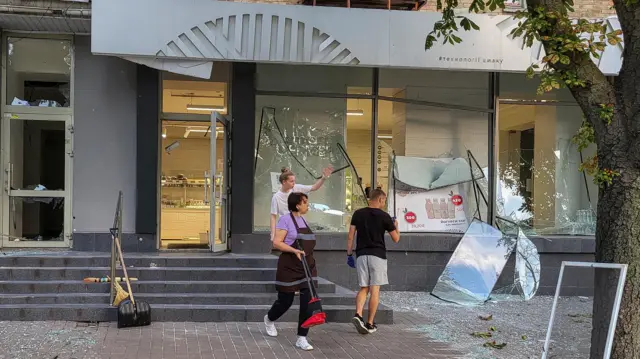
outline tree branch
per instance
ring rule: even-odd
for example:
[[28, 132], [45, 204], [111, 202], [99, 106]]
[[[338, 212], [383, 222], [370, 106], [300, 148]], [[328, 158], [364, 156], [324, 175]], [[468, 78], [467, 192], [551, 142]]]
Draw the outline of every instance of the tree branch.
[[[602, 138], [611, 130], [597, 115], [600, 104], [615, 103], [615, 93], [614, 88], [591, 59], [588, 53], [576, 50], [570, 53], [571, 62], [567, 65], [560, 62], [549, 63], [550, 67], [557, 72], [572, 70], [576, 73], [577, 77], [586, 83], [584, 87], [578, 86], [569, 86], [569, 89], [582, 109], [586, 118], [595, 130], [596, 142], [599, 146], [603, 144]], [[550, 28], [542, 30], [539, 34], [546, 53], [550, 54], [556, 45], [551, 41], [559, 35], [574, 36], [574, 30], [569, 23], [556, 20]], [[531, 14], [539, 7], [543, 7], [548, 12], [554, 12], [567, 17], [567, 10], [562, 0], [529, 0], [528, 9]]]

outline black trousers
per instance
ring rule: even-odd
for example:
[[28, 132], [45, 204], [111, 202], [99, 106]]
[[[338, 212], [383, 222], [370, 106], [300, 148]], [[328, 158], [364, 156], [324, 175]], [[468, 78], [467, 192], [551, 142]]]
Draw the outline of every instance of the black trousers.
[[[277, 321], [280, 317], [286, 313], [293, 303], [295, 295], [293, 292], [278, 292], [278, 297], [272, 306], [268, 313], [268, 319], [271, 321]], [[309, 328], [302, 328], [301, 326], [304, 321], [308, 319], [307, 307], [311, 297], [310, 290], [307, 288], [300, 288], [300, 306], [298, 326], [298, 330], [297, 335], [306, 337], [309, 331]]]

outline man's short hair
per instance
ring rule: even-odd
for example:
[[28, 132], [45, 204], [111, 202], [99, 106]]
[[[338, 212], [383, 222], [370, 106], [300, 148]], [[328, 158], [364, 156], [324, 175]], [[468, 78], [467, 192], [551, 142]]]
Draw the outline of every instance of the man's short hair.
[[381, 197], [386, 197], [386, 195], [384, 191], [376, 188], [377, 189], [373, 189], [370, 193], [369, 199], [372, 201], [374, 201]]

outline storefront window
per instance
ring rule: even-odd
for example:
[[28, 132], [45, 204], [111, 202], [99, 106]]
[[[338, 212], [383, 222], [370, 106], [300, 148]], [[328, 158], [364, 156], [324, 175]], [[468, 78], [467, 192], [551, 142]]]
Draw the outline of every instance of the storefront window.
[[488, 84], [490, 74], [485, 72], [472, 72], [450, 71], [399, 69], [380, 69], [380, 87], [379, 92], [380, 96], [412, 100], [418, 100], [451, 105], [481, 108], [486, 108], [488, 101]]
[[578, 170], [581, 159], [595, 155], [595, 145], [580, 153], [571, 141], [582, 122], [582, 110], [576, 105], [561, 104], [555, 105], [544, 102], [520, 104], [516, 102], [498, 104], [498, 133], [497, 137], [498, 159], [497, 214], [518, 223], [527, 229], [528, 234], [549, 235], [593, 235], [595, 231], [595, 210], [597, 203], [598, 190], [592, 179]]
[[373, 70], [369, 68], [345, 66], [284, 65], [274, 64], [257, 64], [257, 79], [256, 83], [258, 91], [274, 91], [320, 93], [351, 94], [372, 94]]
[[257, 140], [254, 188], [254, 231], [269, 231], [271, 197], [280, 187], [278, 179], [283, 166], [295, 173], [297, 184], [313, 185], [321, 175], [323, 167], [332, 166], [335, 171], [322, 187], [310, 194], [311, 209], [306, 218], [315, 232], [342, 232], [347, 230], [351, 213], [356, 209], [366, 205], [363, 188], [370, 183], [371, 163], [371, 100], [276, 96], [257, 96], [256, 101]]
[[216, 111], [221, 114], [226, 115], [227, 111], [228, 88], [230, 64], [226, 62], [215, 62], [210, 79], [202, 79], [166, 72], [162, 72], [162, 83], [163, 87], [162, 108], [162, 113], [172, 113], [210, 115], [212, 111]]
[[[381, 152], [381, 162], [378, 173], [380, 181], [384, 183], [389, 193], [389, 212], [397, 217], [401, 231], [420, 232], [449, 232], [464, 233], [473, 218], [486, 219], [487, 212], [488, 130], [488, 114], [481, 112], [457, 110], [398, 102], [380, 101], [378, 108], [379, 147]], [[389, 152], [396, 154], [388, 157]]]
[[71, 107], [71, 61], [72, 57], [71, 42], [64, 40], [8, 37], [7, 41], [6, 86], [7, 95], [6, 100], [6, 105], [21, 106], [52, 107]]

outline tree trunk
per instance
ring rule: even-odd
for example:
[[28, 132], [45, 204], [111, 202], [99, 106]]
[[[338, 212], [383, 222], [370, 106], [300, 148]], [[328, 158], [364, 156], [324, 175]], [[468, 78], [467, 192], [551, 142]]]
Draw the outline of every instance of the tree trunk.
[[[597, 262], [629, 264], [615, 335], [611, 359], [640, 359], [640, 168], [632, 164], [628, 154], [615, 153], [611, 148], [598, 148], [599, 158], [609, 159], [613, 159], [607, 168], [616, 168], [621, 172], [621, 176], [614, 179], [613, 184], [600, 189], [597, 212], [596, 257]], [[602, 359], [614, 300], [615, 290], [619, 276], [619, 271], [595, 269], [595, 292], [593, 312], [593, 327], [590, 359]]]

